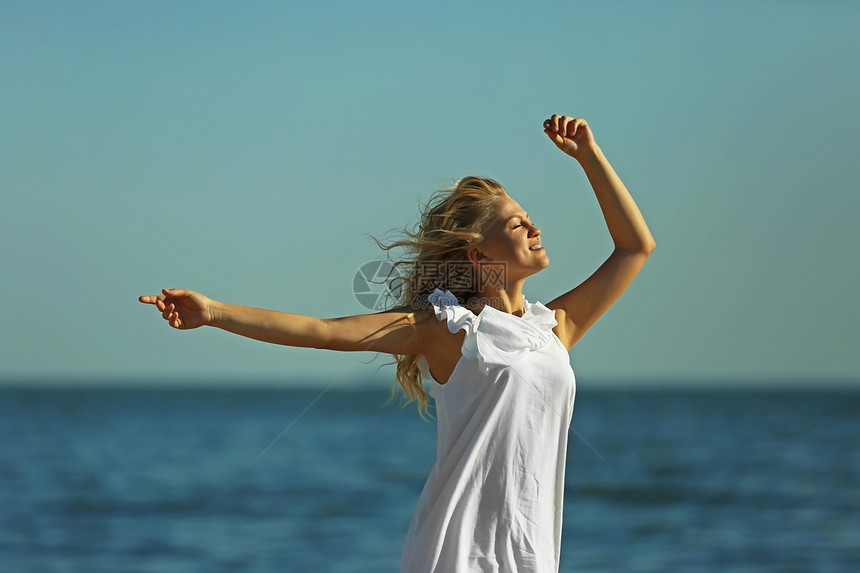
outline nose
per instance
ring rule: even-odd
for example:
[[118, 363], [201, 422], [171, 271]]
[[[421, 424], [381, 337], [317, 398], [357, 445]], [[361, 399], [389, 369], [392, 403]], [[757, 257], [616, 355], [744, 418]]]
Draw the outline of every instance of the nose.
[[539, 228], [535, 225], [534, 224], [530, 224], [530, 231], [529, 235], [532, 237], [536, 237], [540, 236], [541, 232]]

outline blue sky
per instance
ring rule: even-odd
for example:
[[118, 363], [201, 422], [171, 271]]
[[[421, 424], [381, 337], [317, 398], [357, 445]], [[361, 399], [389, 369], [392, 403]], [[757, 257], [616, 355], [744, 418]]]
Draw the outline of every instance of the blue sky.
[[554, 112], [585, 117], [645, 214], [659, 247], [632, 288], [572, 352], [581, 380], [674, 381], [771, 379], [808, 381], [860, 379], [860, 305], [857, 301], [860, 197], [857, 131], [860, 126], [859, 5], [850, 2], [568, 3], [375, 2], [263, 3], [5, 2], [0, 9], [0, 100], [2, 168], [0, 172], [0, 296], [5, 302], [0, 329], [0, 383], [26, 379], [81, 380], [325, 381], [391, 380], [382, 358], [267, 346], [214, 331], [174, 332], [135, 298], [167, 286], [188, 287], [227, 301], [319, 316], [338, 316], [366, 311], [352, 295], [352, 279], [358, 267], [381, 256], [370, 236], [414, 222], [420, 200], [466, 174], [486, 175], [501, 181], [541, 227], [552, 264], [525, 286], [529, 299], [547, 300], [583, 280], [608, 255], [611, 244], [588, 186], [577, 165], [559, 153], [541, 132], [541, 121]]

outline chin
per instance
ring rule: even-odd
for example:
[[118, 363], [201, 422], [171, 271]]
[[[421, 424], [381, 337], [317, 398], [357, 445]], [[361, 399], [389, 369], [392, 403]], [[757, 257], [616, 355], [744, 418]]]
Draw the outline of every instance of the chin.
[[547, 259], [543, 262], [544, 263], [537, 266], [533, 267], [531, 271], [528, 276], [531, 276], [536, 274], [547, 268], [549, 265], [549, 260]]

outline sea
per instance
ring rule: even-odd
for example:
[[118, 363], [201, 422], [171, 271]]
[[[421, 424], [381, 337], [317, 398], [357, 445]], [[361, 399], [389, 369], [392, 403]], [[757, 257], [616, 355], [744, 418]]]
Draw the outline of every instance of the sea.
[[[308, 572], [363, 573], [396, 572], [407, 527], [435, 453], [435, 423], [421, 420], [414, 408], [388, 402], [388, 391], [380, 387], [359, 390], [202, 387], [119, 386], [113, 388], [22, 386], [0, 388], [0, 573], [73, 572]], [[561, 568], [562, 572], [740, 572], [855, 573], [860, 571], [860, 389], [825, 388], [811, 381], [788, 388], [608, 388], [579, 385], [567, 459]]]

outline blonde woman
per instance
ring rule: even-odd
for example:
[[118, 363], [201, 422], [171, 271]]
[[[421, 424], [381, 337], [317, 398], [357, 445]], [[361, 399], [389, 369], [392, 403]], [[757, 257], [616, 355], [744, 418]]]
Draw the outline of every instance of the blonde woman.
[[439, 193], [429, 202], [416, 231], [386, 248], [404, 247], [411, 257], [398, 263], [405, 272], [400, 306], [381, 313], [325, 319], [221, 303], [189, 290], [173, 289], [139, 298], [141, 302], [155, 305], [169, 325], [180, 330], [211, 326], [268, 343], [344, 351], [367, 351], [391, 354], [397, 363], [397, 382], [424, 415], [433, 396], [438, 429], [437, 458], [420, 498], [402, 551], [402, 573], [445, 572], [558, 572], [560, 554], [565, 457], [576, 384], [567, 353], [628, 287], [656, 245], [636, 204], [596, 143], [588, 123], [580, 118], [554, 115], [542, 125], [554, 145], [580, 163], [596, 195], [615, 247], [609, 257], [587, 280], [545, 304], [528, 302], [523, 295], [524, 280], [547, 267], [550, 261], [540, 231], [525, 210], [495, 181], [468, 176], [451, 189]]

